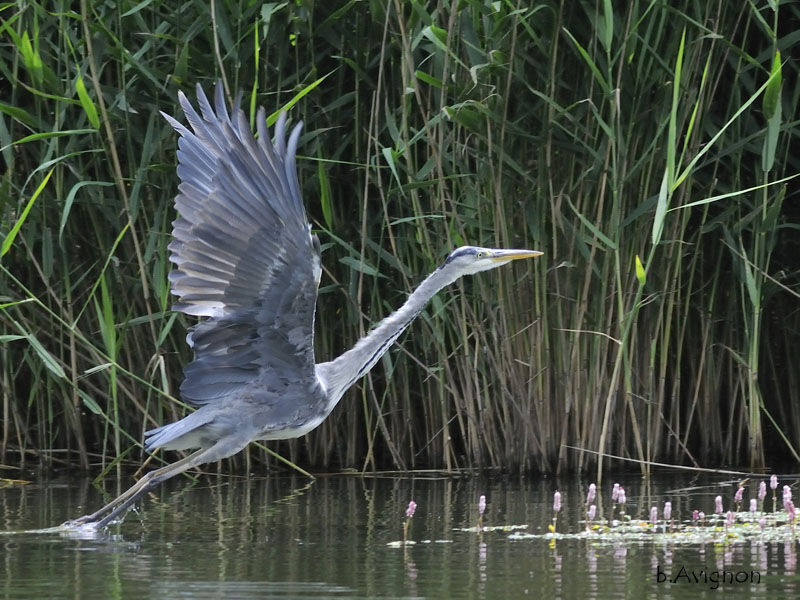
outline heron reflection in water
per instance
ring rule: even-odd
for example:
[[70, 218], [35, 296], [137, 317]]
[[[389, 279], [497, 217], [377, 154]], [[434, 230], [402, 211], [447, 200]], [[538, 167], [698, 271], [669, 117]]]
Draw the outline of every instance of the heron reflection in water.
[[176, 267], [170, 274], [171, 291], [179, 299], [172, 309], [204, 319], [191, 329], [186, 340], [194, 352], [194, 360], [185, 367], [180, 396], [198, 409], [180, 420], [146, 432], [145, 450], [196, 450], [181, 460], [145, 474], [136, 484], [98, 511], [63, 524], [69, 528], [86, 525], [100, 529], [117, 517], [147, 491], [163, 481], [200, 465], [237, 454], [252, 441], [296, 438], [313, 430], [326, 419], [348, 388], [365, 375], [410, 324], [435, 293], [462, 276], [494, 268], [514, 260], [539, 256], [539, 250], [495, 249], [467, 246], [457, 248], [425, 279], [400, 308], [384, 319], [353, 347], [332, 361], [316, 364], [313, 342], [315, 308], [321, 273], [320, 243], [311, 230], [300, 194], [295, 159], [302, 123], [297, 123], [286, 140], [286, 112], [277, 119], [271, 144], [263, 107], [258, 111], [256, 140], [237, 99], [230, 115], [226, 107], [222, 85], [217, 83], [214, 108], [197, 86], [198, 113], [183, 93], [178, 96], [189, 127], [162, 113], [180, 135], [178, 154], [179, 192], [175, 200], [178, 217], [174, 222], [170, 259]]

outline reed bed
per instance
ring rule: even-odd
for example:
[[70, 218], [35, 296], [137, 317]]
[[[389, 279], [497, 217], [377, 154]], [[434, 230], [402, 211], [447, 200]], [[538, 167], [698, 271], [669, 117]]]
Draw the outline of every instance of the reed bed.
[[176, 188], [175, 135], [157, 111], [178, 114], [176, 92], [223, 79], [230, 94], [241, 89], [247, 114], [264, 104], [270, 112], [292, 103], [291, 117], [306, 122], [298, 169], [310, 217], [323, 242], [324, 273], [318, 309], [317, 356], [323, 361], [339, 353], [394, 307], [454, 247], [461, 244], [540, 248], [542, 260], [468, 279], [439, 294], [400, 342], [318, 430], [300, 440], [252, 447], [229, 468], [250, 468], [251, 462], [279, 466], [271, 450], [309, 469], [491, 468], [515, 471], [605, 468], [623, 459], [705, 465], [797, 461], [800, 442], [800, 390], [795, 353], [800, 343], [800, 217], [797, 186], [798, 84], [795, 50], [800, 6], [774, 2], [557, 2], [421, 1], [104, 3], [85, 1], [74, 3], [15, 2], [0, 7], [3, 96], [0, 102], [0, 150], [4, 164], [0, 196], [0, 341], [3, 420], [0, 453], [2, 465], [78, 466], [104, 473], [129, 461], [140, 462], [142, 432], [187, 411], [176, 395], [182, 367], [191, 357], [183, 339], [191, 320], [170, 312], [168, 244]]

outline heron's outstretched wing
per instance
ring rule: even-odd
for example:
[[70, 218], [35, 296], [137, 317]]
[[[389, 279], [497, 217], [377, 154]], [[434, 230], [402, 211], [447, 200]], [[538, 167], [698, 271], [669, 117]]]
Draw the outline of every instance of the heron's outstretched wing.
[[181, 181], [175, 205], [180, 216], [174, 221], [170, 260], [178, 267], [170, 275], [172, 291], [179, 299], [172, 309], [207, 318], [194, 327], [186, 339], [195, 350], [195, 359], [185, 368], [181, 394], [186, 401], [199, 406], [224, 397], [269, 372], [300, 378], [314, 378], [313, 324], [320, 270], [319, 243], [311, 234], [298, 186], [295, 155], [301, 124], [294, 127], [286, 143], [284, 112], [275, 125], [275, 142], [271, 144], [263, 109], [257, 115], [257, 142], [237, 101], [230, 116], [226, 108], [222, 86], [217, 84], [214, 109], [198, 84], [197, 95], [200, 115], [182, 93], [178, 95], [191, 131], [168, 115], [161, 113], [180, 134], [177, 171]]

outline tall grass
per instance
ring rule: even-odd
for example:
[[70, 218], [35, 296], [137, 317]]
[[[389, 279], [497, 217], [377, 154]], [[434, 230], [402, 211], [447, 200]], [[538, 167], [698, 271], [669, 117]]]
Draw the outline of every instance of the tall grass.
[[[797, 183], [798, 79], [791, 57], [800, 9], [792, 3], [627, 2], [425, 2], [259, 3], [238, 2], [84, 3], [75, 11], [72, 3], [17, 2], [1, 8], [2, 76], [9, 84], [0, 104], [0, 150], [5, 164], [0, 192], [0, 352], [2, 356], [3, 421], [0, 462], [109, 469], [141, 459], [142, 431], [185, 412], [176, 394], [182, 365], [191, 358], [183, 339], [190, 320], [170, 312], [168, 245], [175, 190], [175, 135], [157, 112], [177, 113], [176, 92], [223, 79], [230, 94], [243, 90], [245, 111], [294, 104], [290, 115], [306, 122], [298, 167], [310, 217], [323, 242], [325, 268], [318, 309], [317, 355], [321, 361], [340, 353], [393, 308], [455, 246], [462, 244], [541, 248], [543, 260], [463, 280], [437, 297], [379, 367], [353, 389], [328, 421], [302, 440], [270, 444], [269, 448], [308, 468], [399, 469], [485, 467], [520, 471], [599, 468], [616, 462], [601, 455], [706, 465], [798, 460], [800, 390], [794, 357], [800, 340]], [[241, 460], [273, 463], [273, 455], [253, 446]]]

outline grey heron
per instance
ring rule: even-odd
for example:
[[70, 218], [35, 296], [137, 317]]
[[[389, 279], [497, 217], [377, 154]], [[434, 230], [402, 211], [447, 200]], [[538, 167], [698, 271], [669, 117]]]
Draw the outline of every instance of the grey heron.
[[185, 368], [179, 395], [197, 409], [180, 420], [145, 432], [145, 450], [196, 450], [178, 461], [149, 472], [125, 492], [96, 512], [67, 522], [63, 525], [103, 527], [132, 505], [143, 493], [169, 478], [191, 469], [238, 453], [252, 441], [294, 438], [312, 431], [326, 419], [349, 387], [366, 374], [415, 318], [433, 295], [460, 277], [497, 267], [513, 260], [540, 256], [539, 250], [497, 249], [466, 246], [455, 249], [408, 297], [405, 303], [337, 359], [316, 364], [313, 342], [315, 308], [321, 273], [320, 245], [309, 224], [299, 189], [295, 159], [302, 123], [296, 124], [286, 140], [286, 112], [280, 113], [271, 141], [263, 107], [257, 112], [257, 140], [237, 102], [228, 113], [221, 84], [216, 85], [214, 108], [197, 85], [199, 114], [181, 91], [178, 97], [189, 127], [161, 112], [179, 135], [177, 169], [180, 182], [175, 203], [178, 214], [169, 248], [175, 268], [170, 274], [171, 292], [178, 298], [173, 310], [204, 319], [192, 327], [187, 337], [195, 358]]

